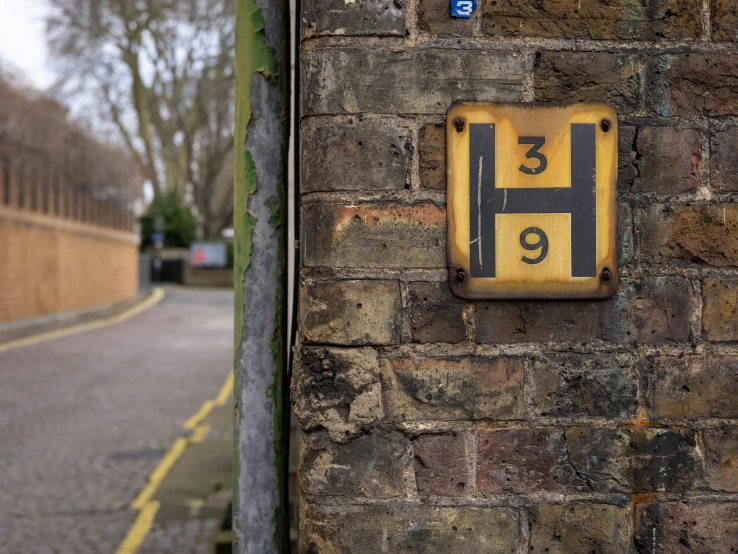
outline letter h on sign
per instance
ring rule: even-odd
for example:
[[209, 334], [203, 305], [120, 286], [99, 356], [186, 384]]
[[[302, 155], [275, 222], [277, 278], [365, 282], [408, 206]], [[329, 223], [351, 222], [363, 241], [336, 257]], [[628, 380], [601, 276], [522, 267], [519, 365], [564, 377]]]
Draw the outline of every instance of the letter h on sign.
[[[597, 270], [596, 168], [596, 125], [588, 123], [572, 123], [570, 128], [571, 142], [571, 186], [559, 188], [503, 188], [497, 186], [495, 160], [495, 124], [470, 124], [470, 159], [469, 202], [470, 212], [470, 265], [471, 277], [495, 278], [496, 274], [496, 214], [571, 214], [571, 277], [595, 277]], [[532, 175], [545, 169], [546, 159], [536, 151], [544, 143], [540, 137], [520, 137], [520, 144], [533, 144], [529, 157], [538, 158], [539, 168], [521, 167], [521, 171]], [[540, 240], [534, 247], [543, 249], [543, 258], [547, 248], [546, 235], [535, 227], [529, 227], [523, 234], [537, 234]], [[537, 259], [522, 258], [525, 263], [539, 263]], [[528, 249], [521, 234], [521, 246]]]

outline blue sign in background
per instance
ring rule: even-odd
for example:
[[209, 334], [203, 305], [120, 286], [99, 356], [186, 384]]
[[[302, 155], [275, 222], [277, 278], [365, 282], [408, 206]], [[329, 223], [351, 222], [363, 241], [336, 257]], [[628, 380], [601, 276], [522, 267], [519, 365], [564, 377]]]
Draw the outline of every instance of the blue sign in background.
[[451, 0], [451, 13], [452, 17], [463, 18], [470, 18], [473, 11], [477, 9], [477, 0]]

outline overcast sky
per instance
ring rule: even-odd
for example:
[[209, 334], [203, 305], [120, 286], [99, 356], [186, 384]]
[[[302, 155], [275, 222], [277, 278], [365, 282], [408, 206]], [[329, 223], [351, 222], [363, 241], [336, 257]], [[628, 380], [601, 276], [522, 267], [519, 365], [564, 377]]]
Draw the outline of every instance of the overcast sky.
[[43, 89], [49, 87], [54, 79], [54, 74], [48, 65], [43, 19], [48, 9], [47, 0], [0, 0], [0, 59], [8, 62], [23, 73], [31, 85]]

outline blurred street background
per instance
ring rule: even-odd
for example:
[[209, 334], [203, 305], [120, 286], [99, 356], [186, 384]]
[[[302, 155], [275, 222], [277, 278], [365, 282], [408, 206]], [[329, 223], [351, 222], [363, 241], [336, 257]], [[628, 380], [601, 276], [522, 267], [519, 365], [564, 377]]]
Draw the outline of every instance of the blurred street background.
[[234, 22], [233, 0], [0, 0], [0, 241], [0, 554], [71, 553], [218, 553], [231, 551], [230, 509], [233, 462], [233, 220]]
[[[157, 483], [151, 499], [160, 503], [154, 522], [137, 551], [149, 553], [210, 553], [227, 517], [231, 491], [232, 453], [232, 385], [231, 381], [233, 312], [231, 290], [168, 288], [162, 301], [125, 321], [24, 346], [0, 352], [0, 553], [116, 553], [133, 527], [139, 512], [131, 506], [173, 444], [199, 432], [201, 441], [188, 444], [175, 465]], [[214, 405], [203, 414], [202, 405], [210, 399]]]

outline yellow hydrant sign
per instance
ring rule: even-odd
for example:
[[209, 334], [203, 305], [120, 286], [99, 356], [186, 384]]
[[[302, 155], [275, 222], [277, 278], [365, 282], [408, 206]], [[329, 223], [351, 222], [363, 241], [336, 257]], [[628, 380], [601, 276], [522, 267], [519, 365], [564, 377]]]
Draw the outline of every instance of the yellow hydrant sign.
[[603, 298], [613, 295], [617, 285], [616, 249], [617, 115], [611, 108], [600, 104], [580, 104], [564, 107], [543, 107], [515, 104], [474, 103], [454, 105], [447, 114], [448, 189], [447, 199], [449, 279], [454, 293], [465, 298]]

